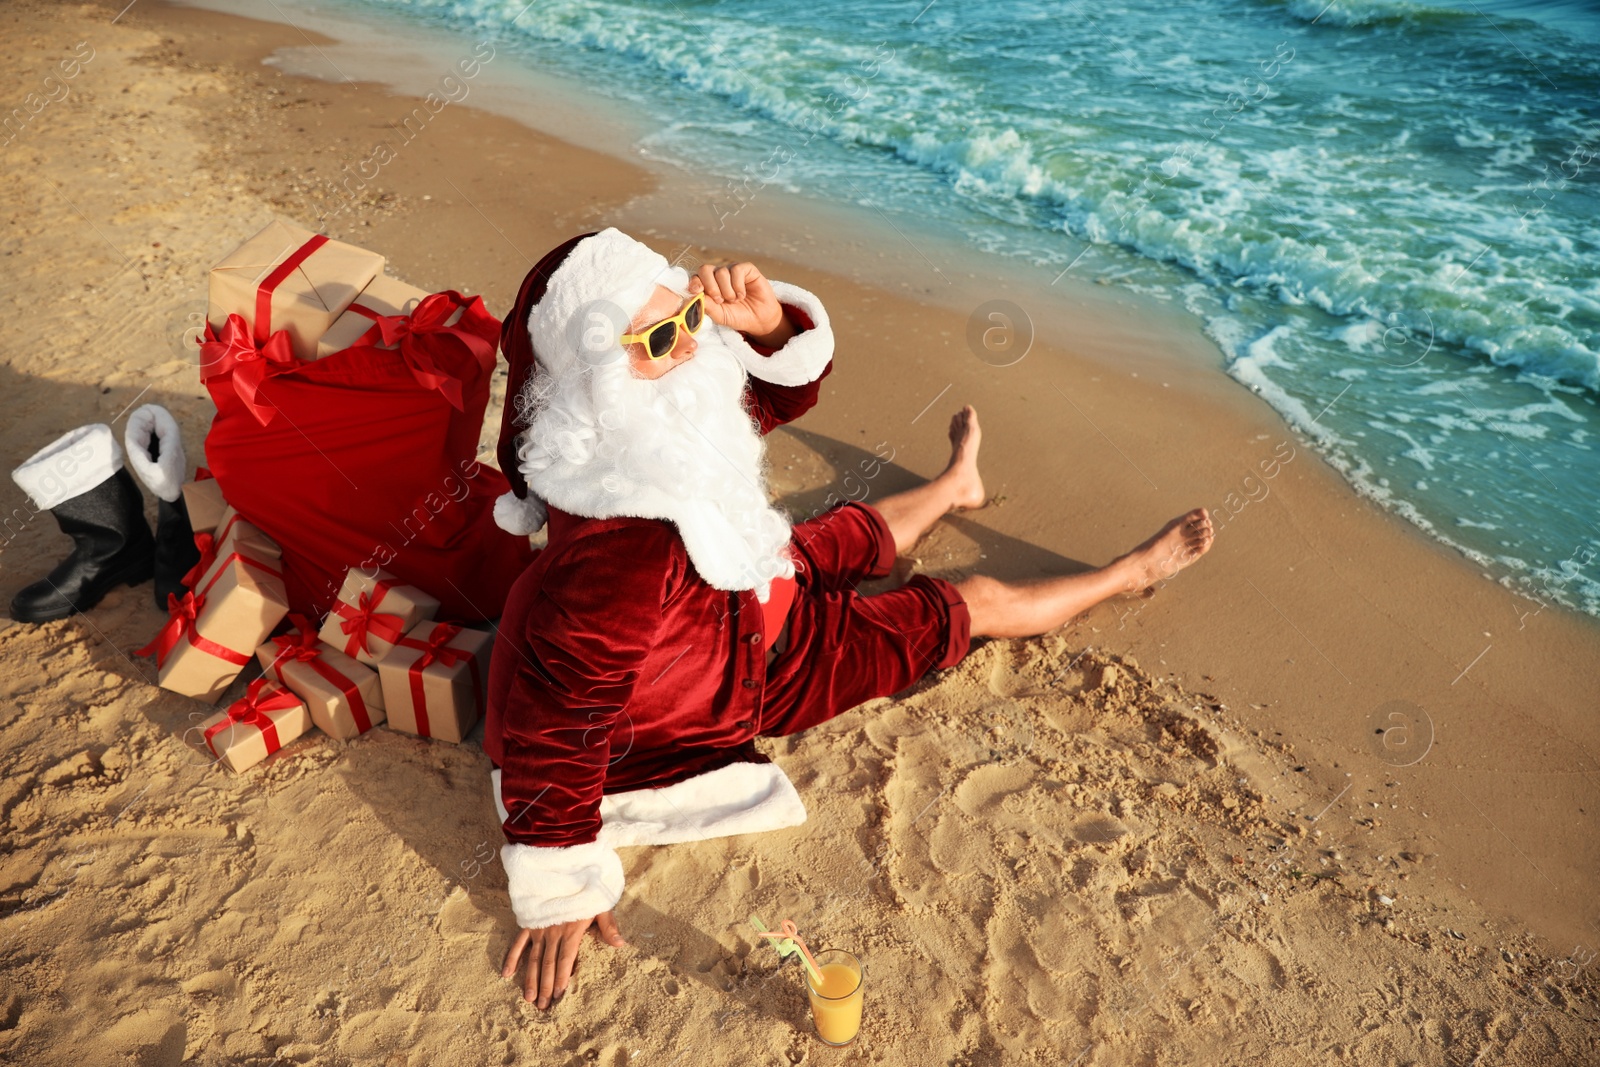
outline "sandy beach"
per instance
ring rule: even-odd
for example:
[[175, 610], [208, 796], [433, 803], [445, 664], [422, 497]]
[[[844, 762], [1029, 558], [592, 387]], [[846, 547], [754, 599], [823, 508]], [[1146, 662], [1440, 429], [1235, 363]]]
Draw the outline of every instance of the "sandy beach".
[[[347, 744], [315, 733], [236, 777], [179, 740], [210, 708], [155, 687], [153, 664], [132, 654], [161, 624], [147, 585], [114, 591], [89, 614], [36, 627], [0, 620], [0, 1056], [18, 1064], [801, 1064], [1587, 1064], [1599, 1062], [1600, 853], [1596, 620], [1518, 594], [1357, 493], [1265, 404], [1220, 372], [1213, 344], [1182, 314], [1092, 282], [994, 276], [982, 260], [763, 195], [715, 231], [696, 198], [718, 184], [615, 155], [615, 134], [571, 144], [580, 116], [552, 118], [567, 140], [464, 101], [439, 107], [370, 82], [299, 78], [261, 61], [281, 48], [317, 49], [337, 66], [340, 45], [309, 30], [183, 7], [18, 0], [1, 9], [5, 127], [1, 444], [13, 465], [65, 430], [157, 401], [175, 413], [195, 462], [213, 410], [198, 377], [194, 347], [210, 263], [277, 216], [381, 252], [406, 282], [479, 294], [498, 316], [542, 251], [576, 233], [615, 224], [684, 262], [746, 258], [819, 294], [830, 310], [839, 347], [818, 408], [768, 439], [773, 493], [798, 517], [838, 494], [874, 500], [941, 469], [949, 413], [970, 402], [984, 417], [988, 507], [949, 518], [900, 563], [904, 571], [1025, 578], [1103, 563], [1188, 507], [1208, 506], [1221, 527], [1213, 552], [1150, 599], [1109, 604], [1047, 638], [983, 643], [958, 667], [801, 735], [762, 744], [801, 790], [810, 820], [795, 830], [623, 853], [629, 887], [617, 914], [629, 948], [586, 946], [572, 994], [550, 1014], [525, 1004], [497, 972], [513, 929], [486, 760], [475, 734], [459, 747], [381, 729]], [[792, 917], [816, 942], [854, 949], [868, 961], [867, 1025], [851, 1050], [829, 1050], [814, 1039], [794, 960], [781, 966], [744, 920]], [[7, 598], [64, 555], [65, 539], [8, 479], [0, 563]], [[1000, 298], [1027, 309], [1038, 330], [1025, 358], [1006, 364], [968, 342], [973, 309]], [[492, 456], [503, 378], [481, 440]]]

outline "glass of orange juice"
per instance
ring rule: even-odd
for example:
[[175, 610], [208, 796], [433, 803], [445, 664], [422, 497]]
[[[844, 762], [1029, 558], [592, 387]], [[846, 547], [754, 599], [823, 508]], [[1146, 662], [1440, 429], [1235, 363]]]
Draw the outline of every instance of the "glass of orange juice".
[[860, 959], [847, 951], [829, 948], [816, 953], [813, 957], [821, 976], [820, 984], [806, 971], [806, 985], [818, 1037], [829, 1046], [845, 1046], [854, 1041], [859, 1032], [863, 1010], [864, 972]]

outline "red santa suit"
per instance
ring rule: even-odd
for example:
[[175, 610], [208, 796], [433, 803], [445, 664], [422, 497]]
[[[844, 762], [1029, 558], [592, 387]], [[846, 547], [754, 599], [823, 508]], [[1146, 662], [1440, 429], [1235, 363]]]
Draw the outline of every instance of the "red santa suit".
[[[582, 462], [566, 463], [562, 433], [581, 431], [584, 417], [560, 419], [542, 461], [510, 444], [530, 419], [526, 410], [504, 430], [502, 460], [519, 499], [503, 501], [502, 519], [548, 514], [548, 543], [513, 586], [502, 617], [490, 673], [484, 744], [507, 844], [502, 851], [518, 925], [529, 929], [590, 917], [616, 906], [624, 884], [617, 846], [672, 843], [798, 825], [806, 812], [791, 782], [754, 745], [755, 737], [792, 734], [957, 662], [967, 651], [970, 626], [965, 603], [949, 583], [921, 576], [891, 592], [864, 598], [855, 585], [888, 574], [896, 552], [883, 517], [866, 504], [845, 504], [798, 525], [752, 513], [745, 489], [712, 500], [672, 496], [619, 463], [607, 464], [604, 431], [573, 449]], [[613, 302], [631, 317], [659, 284], [685, 293], [688, 276], [630, 238], [610, 230], [563, 244], [531, 273], [503, 338], [517, 396], [533, 362], [544, 366], [573, 335], [571, 318], [597, 302]], [[773, 290], [800, 332], [775, 352], [708, 321], [695, 359], [665, 375], [680, 375], [700, 359], [736, 361], [739, 387], [726, 403], [742, 406], [757, 462], [740, 475], [762, 494], [759, 436], [811, 408], [831, 364], [832, 338], [826, 312], [812, 293], [774, 281]], [[769, 665], [767, 654], [787, 584], [788, 643]], [[751, 454], [731, 430], [713, 451], [736, 468]], [[546, 393], [558, 387], [559, 370], [541, 380]], [[567, 361], [574, 376], [589, 373], [582, 359]], [[673, 404], [691, 407], [697, 396], [685, 393]], [[708, 415], [690, 425], [711, 427]]]

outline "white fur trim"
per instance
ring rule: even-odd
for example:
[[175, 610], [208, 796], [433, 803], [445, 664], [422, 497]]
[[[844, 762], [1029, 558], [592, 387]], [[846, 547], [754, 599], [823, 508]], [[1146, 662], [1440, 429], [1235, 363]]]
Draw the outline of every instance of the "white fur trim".
[[777, 764], [737, 762], [663, 788], [635, 790], [604, 796], [601, 803], [602, 828], [598, 839], [615, 847], [671, 844], [780, 829], [802, 824], [807, 812], [791, 781]]
[[[621, 332], [610, 328], [624, 326], [651, 299], [658, 284], [681, 293], [686, 291], [687, 273], [681, 268], [671, 266], [663, 256], [615, 228], [608, 228], [576, 244], [550, 278], [544, 296], [530, 311], [528, 326], [536, 359], [554, 371], [577, 356], [581, 340], [588, 360], [624, 358], [620, 341]], [[603, 302], [613, 307], [604, 311], [609, 322], [589, 320], [590, 305]], [[593, 338], [612, 332], [612, 350], [595, 346]]]
[[683, 500], [653, 486], [641, 486], [621, 499], [596, 483], [578, 478], [558, 477], [566, 472], [552, 469], [535, 476], [541, 495], [557, 508], [569, 514], [599, 519], [622, 517], [660, 519], [674, 523], [698, 576], [713, 588], [722, 591], [754, 590], [763, 604], [768, 599], [772, 578], [794, 576], [792, 560], [783, 560], [784, 567], [775, 573], [761, 574], [751, 562], [748, 548], [730, 520], [711, 500]]
[[[791, 781], [777, 764], [737, 762], [663, 788], [635, 790], [603, 796], [600, 805], [602, 828], [596, 842], [557, 849], [507, 843], [501, 851], [518, 926], [531, 929], [593, 916], [614, 907], [621, 895], [624, 880], [616, 847], [673, 844], [798, 826], [806, 820], [806, 810]], [[491, 770], [492, 795], [502, 824], [510, 817], [501, 797], [501, 770]]]
[[531, 495], [525, 499], [517, 497], [515, 493], [508, 491], [496, 499], [493, 513], [496, 524], [506, 532], [516, 536], [530, 536], [542, 529], [548, 519], [548, 510], [537, 497]]
[[65, 501], [86, 493], [116, 474], [123, 466], [123, 454], [108, 424], [98, 423], [81, 427], [63, 435], [31, 456], [12, 472], [13, 481], [26, 493], [39, 510], [50, 510]]
[[[151, 493], [170, 503], [176, 501], [181, 494], [187, 471], [187, 463], [179, 428], [170, 412], [160, 405], [146, 404], [135, 410], [129, 417], [124, 436], [128, 462], [133, 472]], [[159, 459], [152, 461], [149, 457], [152, 438], [159, 442]]]
[[[628, 791], [602, 796], [600, 807], [602, 826], [598, 840], [617, 847], [671, 844], [780, 829], [801, 824], [807, 819], [805, 807], [787, 774], [775, 763], [736, 762], [669, 786]], [[502, 824], [510, 817], [501, 797], [501, 769], [490, 770], [494, 802]]]
[[[529, 312], [528, 327], [540, 370], [558, 380], [586, 371], [581, 360], [597, 367], [625, 361], [619, 333], [660, 286], [686, 296], [690, 279], [686, 271], [613, 227], [579, 242], [551, 276], [544, 297]], [[763, 541], [782, 546], [788, 539], [788, 521], [774, 510], [766, 534], [735, 524], [716, 500], [686, 499], [644, 483], [623, 491], [608, 487], [590, 465], [557, 460], [542, 469], [523, 467], [531, 491], [550, 506], [575, 515], [597, 519], [623, 517], [661, 519], [675, 523], [698, 575], [714, 588], [725, 591], [754, 590], [764, 599], [773, 577], [793, 575], [793, 563], [753, 543]], [[713, 325], [714, 344], [702, 344], [700, 360], [712, 359], [711, 349], [718, 348], [730, 374], [739, 373], [741, 386], [754, 365], [764, 379], [800, 384], [822, 373], [832, 355], [832, 336], [825, 310], [813, 295], [783, 283], [774, 283], [775, 292], [810, 315], [817, 327], [793, 339], [772, 357], [760, 357], [736, 332]], [[751, 441], [759, 450], [759, 440], [750, 429]]]
[[[754, 590], [764, 602], [771, 579], [794, 575], [794, 562], [786, 555], [760, 551], [748, 535], [752, 532], [740, 524], [746, 516], [730, 516], [717, 499], [688, 497], [646, 481], [630, 479], [624, 491], [607, 487], [603, 468], [558, 457], [541, 471], [524, 463], [522, 469], [532, 493], [552, 507], [569, 514], [594, 519], [625, 518], [660, 519], [674, 524], [698, 576], [714, 589], [724, 591]], [[695, 357], [702, 367], [711, 361], [722, 361], [741, 389], [748, 378], [737, 353], [724, 342], [725, 333], [718, 333]], [[785, 515], [768, 505], [763, 494], [759, 502], [768, 512], [759, 521], [769, 524], [761, 539], [780, 551], [788, 545], [792, 531]], [[737, 422], [757, 454], [764, 449], [751, 419], [729, 396], [729, 423]], [[750, 478], [752, 486], [763, 476], [753, 462]], [[675, 373], [692, 373], [695, 363]]]
[[792, 387], [814, 382], [830, 364], [834, 349], [834, 340], [828, 315], [820, 300], [813, 293], [788, 283], [772, 280], [771, 285], [780, 303], [798, 307], [812, 320], [813, 327], [794, 336], [770, 356], [761, 355], [753, 349], [742, 334], [718, 326], [750, 376], [775, 385]]
[[503, 846], [500, 854], [507, 874], [510, 899], [518, 925], [529, 930], [589, 918], [614, 908], [620, 898], [625, 880], [619, 856], [609, 845], [597, 842], [557, 848], [548, 848], [509, 843]]

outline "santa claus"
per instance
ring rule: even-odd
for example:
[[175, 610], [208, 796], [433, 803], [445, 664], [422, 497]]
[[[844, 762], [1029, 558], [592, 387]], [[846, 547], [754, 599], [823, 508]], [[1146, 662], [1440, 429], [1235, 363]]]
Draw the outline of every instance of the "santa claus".
[[613, 912], [625, 888], [618, 847], [673, 843], [794, 826], [806, 819], [803, 803], [785, 774], [756, 749], [755, 738], [796, 733], [961, 660], [973, 636], [1016, 637], [1043, 634], [1111, 596], [1139, 592], [1194, 561], [1210, 547], [1213, 530], [1203, 508], [1179, 517], [1139, 547], [1098, 570], [1021, 585], [978, 576], [955, 583], [920, 575], [889, 591], [864, 597], [855, 589], [864, 579], [887, 577], [896, 558], [951, 509], [979, 507], [986, 497], [977, 466], [980, 426], [970, 406], [951, 419], [951, 461], [940, 477], [875, 504], [849, 502], [795, 525], [767, 499], [762, 435], [810, 410], [831, 367], [833, 340], [826, 311], [813, 293], [767, 278], [750, 262], [689, 273], [614, 228], [570, 240], [549, 253], [528, 275], [501, 339], [513, 371], [499, 457], [514, 490], [496, 508], [497, 519], [513, 532], [531, 533], [548, 521], [548, 544], [515, 583], [506, 604], [492, 661], [485, 738], [495, 799], [506, 839], [502, 855], [519, 932], [505, 957], [503, 976], [521, 976], [524, 997], [545, 1009], [564, 997], [583, 936], [592, 928], [611, 946], [624, 945]]

